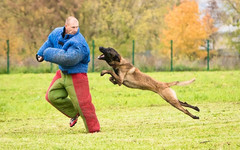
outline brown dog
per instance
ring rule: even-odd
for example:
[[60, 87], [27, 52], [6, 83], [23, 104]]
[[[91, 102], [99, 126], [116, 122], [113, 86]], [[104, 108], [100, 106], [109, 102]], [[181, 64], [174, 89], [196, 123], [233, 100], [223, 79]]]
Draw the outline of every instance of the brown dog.
[[104, 70], [100, 73], [102, 77], [104, 74], [109, 74], [112, 76], [108, 79], [114, 84], [118, 84], [119, 86], [124, 85], [130, 88], [135, 88], [145, 90], [149, 90], [154, 92], [158, 94], [165, 100], [173, 106], [188, 115], [194, 119], [199, 119], [199, 117], [197, 116], [192, 115], [189, 111], [183, 108], [182, 106], [187, 107], [189, 107], [197, 111], [200, 111], [198, 107], [190, 105], [185, 102], [181, 102], [177, 97], [175, 91], [169, 87], [176, 85], [186, 85], [191, 83], [195, 81], [195, 79], [190, 80], [181, 82], [177, 81], [168, 83], [160, 82], [155, 80], [149, 76], [143, 73], [137, 68], [127, 61], [122, 57], [113, 48], [109, 48], [99, 47], [99, 49], [103, 54], [98, 57], [99, 60], [104, 60], [112, 67], [114, 71], [110, 70]]

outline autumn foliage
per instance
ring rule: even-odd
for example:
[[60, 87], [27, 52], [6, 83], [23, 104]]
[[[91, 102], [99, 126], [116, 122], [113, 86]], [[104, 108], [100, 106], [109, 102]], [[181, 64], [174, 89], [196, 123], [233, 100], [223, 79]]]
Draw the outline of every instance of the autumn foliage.
[[186, 56], [190, 59], [193, 59], [206, 56], [204, 52], [199, 50], [200, 46], [205, 44], [206, 39], [213, 33], [216, 32], [216, 28], [213, 27], [213, 19], [208, 14], [202, 18], [201, 17], [199, 12], [198, 5], [196, 1], [186, 0], [181, 2], [179, 6], [174, 6], [165, 17], [165, 21], [166, 27], [163, 31], [162, 40], [165, 46], [163, 53], [169, 54], [170, 41], [173, 40], [174, 57], [179, 58]]
[[132, 45], [132, 41], [135, 40], [136, 53], [143, 53], [147, 51], [153, 54], [160, 54], [154, 52], [160, 52], [164, 57], [170, 54], [170, 40], [173, 40], [174, 52], [175, 59], [186, 56], [191, 59], [205, 57], [206, 51], [202, 56], [198, 49], [200, 45], [204, 45], [205, 40], [216, 31], [213, 25], [214, 21], [210, 15], [201, 16], [198, 9], [198, 4], [193, 0], [189, 1], [171, 0], [156, 0], [152, 1], [140, 0], [129, 0], [125, 1], [119, 0], [93, 0], [89, 1], [83, 0], [62, 1], [56, 0], [40, 0], [36, 1], [32, 0], [5, 0], [0, 2], [0, 26], [1, 30], [0, 35], [0, 65], [6, 62], [6, 40], [10, 40], [10, 57], [11, 65], [18, 65], [27, 66], [40, 64], [35, 61], [35, 55], [37, 51], [47, 38], [48, 34], [55, 28], [60, 26], [64, 26], [65, 18], [72, 15], [79, 19], [80, 25], [80, 32], [84, 35], [90, 47], [93, 39], [95, 42], [95, 46], [106, 46], [113, 47], [121, 52], [122, 56], [127, 56], [131, 55]]

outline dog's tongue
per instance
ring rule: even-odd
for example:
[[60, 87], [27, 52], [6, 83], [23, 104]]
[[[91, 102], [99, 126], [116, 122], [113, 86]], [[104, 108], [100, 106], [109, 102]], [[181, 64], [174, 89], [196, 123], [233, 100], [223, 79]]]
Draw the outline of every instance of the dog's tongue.
[[98, 56], [98, 59], [105, 59], [103, 58], [105, 57], [103, 53], [102, 55]]

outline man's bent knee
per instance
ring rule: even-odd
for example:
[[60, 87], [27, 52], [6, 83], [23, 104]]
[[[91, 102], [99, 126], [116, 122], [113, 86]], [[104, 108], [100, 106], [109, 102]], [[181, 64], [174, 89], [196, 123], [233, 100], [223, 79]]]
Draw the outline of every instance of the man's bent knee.
[[50, 102], [53, 103], [57, 98], [58, 100], [58, 98], [54, 92], [50, 90], [46, 95], [46, 99]]

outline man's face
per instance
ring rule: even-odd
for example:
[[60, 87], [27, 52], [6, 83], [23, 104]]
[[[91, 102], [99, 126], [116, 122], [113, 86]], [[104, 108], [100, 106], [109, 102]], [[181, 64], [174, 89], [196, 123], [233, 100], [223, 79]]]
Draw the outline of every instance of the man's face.
[[73, 20], [71, 21], [67, 24], [65, 24], [65, 33], [68, 34], [72, 34], [73, 35], [77, 33], [79, 26], [78, 21]]

